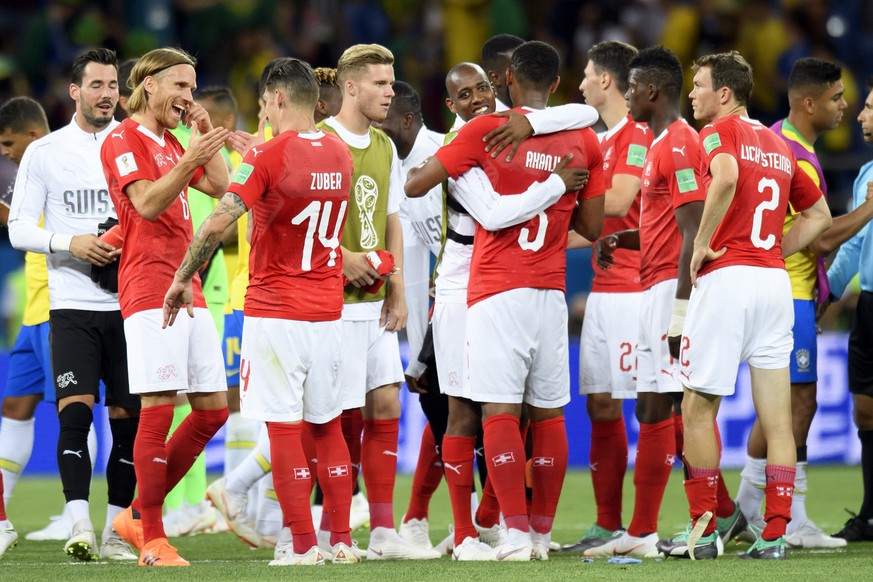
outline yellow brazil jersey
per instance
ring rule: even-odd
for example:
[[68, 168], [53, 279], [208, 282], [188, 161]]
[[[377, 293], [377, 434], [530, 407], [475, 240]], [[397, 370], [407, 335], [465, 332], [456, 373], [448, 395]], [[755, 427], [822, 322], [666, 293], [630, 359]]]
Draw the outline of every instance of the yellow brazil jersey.
[[[789, 275], [792, 289], [792, 295], [794, 299], [803, 300], [814, 300], [814, 290], [817, 278], [816, 263], [816, 255], [807, 248], [794, 254], [786, 259], [786, 269]], [[801, 145], [805, 149], [814, 155], [814, 149], [786, 120], [782, 125], [782, 136]], [[817, 186], [821, 187], [820, 181], [817, 170], [808, 162], [804, 160], [798, 160], [798, 167], [805, 171]], [[789, 213], [785, 218], [783, 233], [787, 233], [796, 220], [796, 214], [793, 209], [789, 207]]]
[[[49, 302], [48, 279], [46, 256], [38, 253], [26, 252], [25, 257], [25, 270], [26, 298], [22, 321], [22, 325], [33, 326], [46, 322], [49, 318]], [[43, 227], [43, 219], [41, 218], [38, 226]]]
[[[244, 301], [248, 283], [249, 283], [249, 263], [250, 245], [247, 238], [248, 222], [248, 214], [246, 213], [240, 217], [237, 223], [238, 229], [238, 254], [235, 274], [231, 283], [230, 300], [231, 309], [235, 311], [242, 311], [244, 308]], [[271, 128], [268, 124], [265, 128], [265, 140], [268, 141], [272, 138], [272, 132]], [[239, 166], [241, 158], [231, 161], [235, 164], [235, 168]]]

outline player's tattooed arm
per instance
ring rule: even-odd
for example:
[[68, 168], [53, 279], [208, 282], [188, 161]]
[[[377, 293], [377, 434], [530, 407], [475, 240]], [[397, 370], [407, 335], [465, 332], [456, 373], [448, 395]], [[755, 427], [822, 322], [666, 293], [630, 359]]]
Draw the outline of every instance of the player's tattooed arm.
[[177, 272], [177, 278], [186, 281], [191, 280], [195, 274], [208, 262], [218, 245], [226, 229], [237, 221], [248, 209], [243, 201], [236, 193], [228, 192], [223, 196], [218, 205], [202, 224], [195, 235], [182, 263]]

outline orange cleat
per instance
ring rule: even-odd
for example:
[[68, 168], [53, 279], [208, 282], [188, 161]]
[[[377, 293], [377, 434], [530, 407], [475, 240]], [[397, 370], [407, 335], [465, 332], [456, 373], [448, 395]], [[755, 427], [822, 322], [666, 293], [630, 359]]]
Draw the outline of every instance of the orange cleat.
[[143, 526], [140, 519], [134, 519], [132, 509], [128, 507], [114, 518], [112, 522], [112, 527], [124, 541], [139, 552], [142, 553], [144, 542]]
[[138, 566], [172, 567], [184, 567], [191, 566], [189, 562], [180, 557], [176, 548], [169, 544], [167, 538], [157, 538], [144, 545], [138, 562]]

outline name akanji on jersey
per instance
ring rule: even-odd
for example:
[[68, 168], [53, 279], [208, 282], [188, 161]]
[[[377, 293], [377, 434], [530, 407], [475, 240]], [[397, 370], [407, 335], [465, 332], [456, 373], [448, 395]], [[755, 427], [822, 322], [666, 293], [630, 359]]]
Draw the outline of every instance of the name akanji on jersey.
[[682, 238], [675, 216], [675, 209], [691, 202], [705, 200], [706, 194], [702, 177], [702, 153], [697, 132], [681, 118], [668, 126], [653, 142], [647, 155], [641, 181], [641, 193], [642, 203], [640, 229], [641, 263], [640, 274], [643, 288], [648, 289], [660, 282], [678, 277], [678, 267]]
[[[517, 288], [555, 289], [565, 292], [566, 242], [571, 216], [576, 204], [604, 194], [603, 167], [600, 145], [594, 132], [588, 128], [533, 137], [523, 142], [510, 163], [505, 162], [504, 155], [493, 158], [484, 151], [482, 137], [490, 131], [506, 122], [506, 118], [489, 115], [475, 118], [466, 124], [452, 142], [443, 147], [435, 154], [452, 178], [456, 178], [474, 166], [481, 166], [489, 178], [496, 192], [502, 195], [523, 193], [533, 182], [546, 180], [563, 156], [574, 154], [569, 166], [589, 169], [589, 179], [582, 191], [566, 193], [553, 205], [524, 223], [490, 233], [477, 224], [470, 273], [467, 301], [470, 306], [495, 294]], [[524, 108], [518, 108], [519, 113], [528, 113]]]
[[[604, 179], [606, 190], [613, 188], [613, 180], [615, 175], [630, 175], [640, 179], [648, 149], [652, 140], [652, 133], [644, 123], [634, 123], [631, 117], [627, 116], [619, 124], [601, 136], [601, 149], [603, 153]], [[597, 268], [596, 259], [592, 252], [592, 265], [594, 276], [592, 283], [592, 292], [639, 292], [643, 289], [640, 283], [640, 251], [628, 249], [616, 249], [613, 255], [614, 263], [606, 270]], [[640, 223], [640, 197], [638, 192], [624, 217], [605, 217], [601, 237], [621, 231], [638, 228]]]
[[[119, 298], [122, 314], [125, 318], [139, 311], [162, 308], [165, 295], [193, 237], [193, 230], [187, 198], [187, 186], [154, 221], [147, 220], [139, 214], [124, 191], [129, 184], [142, 180], [154, 182], [169, 173], [185, 152], [175, 137], [166, 130], [160, 137], [130, 119], [125, 119], [104, 142], [101, 157], [110, 194], [125, 238], [119, 266]], [[206, 307], [199, 276], [195, 274], [192, 282], [195, 307]], [[203, 167], [196, 170], [189, 184], [194, 184], [204, 175]]]
[[700, 139], [705, 152], [705, 164], [709, 177], [709, 165], [715, 156], [724, 153], [736, 159], [739, 169], [735, 195], [725, 216], [713, 235], [710, 247], [715, 250], [728, 248], [724, 255], [704, 265], [700, 274], [731, 265], [740, 265], [785, 268], [781, 245], [783, 225], [789, 202], [798, 213], [812, 206], [823, 195], [806, 173], [797, 169], [796, 161], [787, 144], [766, 127], [755, 121], [735, 114], [718, 120], [700, 130]]
[[246, 295], [244, 313], [249, 316], [306, 321], [330, 321], [339, 319], [343, 310], [342, 258], [340, 246], [347, 214], [352, 171], [352, 159], [347, 145], [334, 135], [321, 132], [304, 134], [286, 130], [266, 143], [253, 148], [244, 158], [228, 190], [239, 196], [252, 213], [251, 250], [249, 264], [250, 279]]

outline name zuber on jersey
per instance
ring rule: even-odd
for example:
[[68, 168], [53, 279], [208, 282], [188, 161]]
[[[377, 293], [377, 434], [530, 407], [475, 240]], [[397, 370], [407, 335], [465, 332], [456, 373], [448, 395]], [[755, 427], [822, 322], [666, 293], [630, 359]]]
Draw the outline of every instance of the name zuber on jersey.
[[342, 190], [342, 173], [338, 172], [312, 172], [311, 190]]
[[67, 215], [73, 215], [103, 216], [108, 215], [112, 206], [111, 199], [107, 189], [79, 189], [77, 190], [65, 190], [63, 194], [63, 199]]

